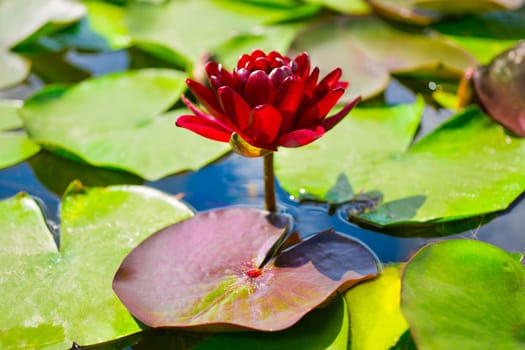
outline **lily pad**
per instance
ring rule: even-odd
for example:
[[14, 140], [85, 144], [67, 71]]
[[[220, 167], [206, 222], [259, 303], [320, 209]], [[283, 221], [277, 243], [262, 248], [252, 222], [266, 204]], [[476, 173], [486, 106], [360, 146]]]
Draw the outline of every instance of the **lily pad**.
[[30, 69], [30, 62], [20, 56], [9, 51], [13, 47], [28, 38], [48, 23], [53, 23], [57, 25], [69, 23], [76, 21], [84, 15], [85, 9], [83, 5], [79, 3], [67, 0], [52, 0], [48, 1], [32, 0], [19, 0], [15, 1], [4, 1], [0, 2], [0, 89], [15, 85], [25, 79], [29, 73]]
[[525, 76], [525, 41], [520, 41], [516, 46], [509, 50], [498, 55], [489, 65], [480, 67], [475, 70], [473, 78], [474, 86], [476, 94], [481, 104], [494, 119], [521, 137], [525, 137], [525, 92], [524, 88]]
[[352, 96], [360, 95], [364, 98], [369, 98], [376, 95], [385, 89], [388, 84], [390, 73], [404, 73], [418, 71], [436, 72], [439, 68], [459, 77], [466, 68], [475, 64], [475, 60], [468, 53], [435, 34], [425, 34], [421, 32], [410, 32], [397, 29], [374, 17], [368, 16], [361, 16], [344, 19], [332, 20], [326, 23], [312, 27], [300, 35], [292, 47], [293, 51], [306, 51], [310, 53], [313, 64], [327, 70], [337, 67], [341, 67], [343, 71], [343, 78], [350, 82], [349, 90]]
[[457, 16], [474, 13], [481, 13], [507, 9], [514, 10], [522, 6], [525, 2], [522, 0], [479, 0], [475, 1], [469, 0], [368, 0], [369, 4], [373, 7], [375, 11], [381, 15], [391, 19], [406, 22], [420, 24], [427, 24], [441, 20], [448, 16]]
[[[480, 110], [473, 108], [454, 116], [443, 125], [410, 146], [414, 134], [418, 125], [423, 105], [420, 99], [416, 104], [390, 107], [358, 108], [327, 135], [313, 144], [292, 151], [282, 149], [276, 155], [276, 174], [283, 188], [297, 198], [302, 194], [322, 200], [326, 200], [332, 186], [337, 185], [337, 179], [342, 178], [347, 181], [349, 190], [340, 193], [337, 198], [329, 197], [332, 202], [350, 201], [364, 197], [372, 199], [372, 205], [352, 214], [352, 220], [369, 223], [376, 226], [413, 224], [462, 219], [504, 209], [525, 190], [525, 140], [508, 134]], [[376, 198], [372, 195], [374, 191], [380, 193]]]
[[145, 241], [127, 256], [115, 276], [113, 287], [116, 293], [132, 314], [145, 324], [154, 327], [185, 327], [217, 330], [245, 328], [256, 330], [273, 331], [283, 330], [294, 324], [307, 313], [326, 300], [338, 289], [345, 289], [360, 281], [375, 276], [377, 272], [377, 261], [367, 248], [357, 241], [331, 231], [321, 233], [280, 253], [261, 267], [269, 251], [281, 238], [286, 229], [285, 225], [266, 212], [249, 208], [227, 208], [207, 212], [162, 230]]
[[482, 64], [487, 64], [497, 55], [515, 45], [517, 42], [525, 37], [525, 8], [517, 11], [501, 11], [493, 12], [472, 16], [467, 16], [453, 20], [446, 21], [434, 24], [432, 27], [450, 40], [470, 53]]
[[304, 0], [309, 3], [320, 4], [324, 6], [343, 13], [354, 14], [367, 14], [371, 13], [372, 9], [365, 0]]
[[349, 348], [353, 350], [388, 350], [398, 343], [399, 339], [408, 330], [408, 325], [404, 317], [401, 312], [400, 305], [401, 280], [400, 277], [401, 265], [397, 265], [387, 267], [383, 270], [379, 277], [373, 280], [365, 282], [353, 288], [346, 293], [345, 297], [349, 307], [351, 331], [351, 345]]
[[[182, 66], [191, 67], [201, 60], [203, 56], [214, 52], [216, 48], [239, 35], [252, 34], [258, 27], [305, 16], [311, 16], [317, 13], [321, 7], [314, 5], [289, 6], [274, 4], [263, 4], [259, 5], [249, 2], [229, 0], [201, 0], [199, 1], [173, 1], [161, 6], [153, 6], [138, 3], [129, 5], [126, 15], [126, 21], [131, 35], [135, 44], [144, 49]], [[206, 25], [198, 25], [199, 19], [206, 21]]]
[[22, 127], [22, 122], [17, 113], [18, 110], [22, 104], [22, 101], [16, 100], [0, 100], [0, 169], [14, 165], [30, 157], [39, 152], [40, 146], [31, 141], [27, 136], [24, 131], [12, 130]]
[[178, 110], [163, 114], [180, 96], [185, 87], [183, 73], [167, 69], [146, 69], [106, 75], [102, 77], [85, 81], [68, 89], [59, 87], [49, 87], [29, 99], [21, 110], [21, 114], [28, 132], [33, 140], [52, 150], [64, 150], [93, 165], [121, 169], [151, 180], [157, 179], [169, 174], [201, 167], [227, 152], [230, 147], [226, 144], [218, 144], [187, 132], [174, 126], [175, 118], [186, 111]]
[[146, 187], [123, 186], [87, 189], [75, 184], [66, 194], [63, 200], [60, 216], [62, 220], [59, 251], [36, 202], [27, 195], [23, 194], [0, 202], [0, 271], [2, 303], [0, 303], [0, 348], [5, 349], [65, 349], [70, 347], [73, 341], [83, 345], [104, 342], [141, 331], [141, 327], [126, 310], [113, 293], [111, 287], [112, 276], [125, 255], [141, 241], [154, 231], [192, 215], [189, 209], [171, 197]]
[[402, 279], [401, 308], [408, 321], [414, 339], [418, 349], [459, 349], [470, 350], [487, 348], [498, 349], [523, 349], [525, 342], [525, 301], [523, 293], [525, 286], [525, 273], [521, 260], [522, 256], [509, 253], [499, 248], [483, 242], [468, 240], [450, 240], [427, 246], [418, 252], [406, 266]]
[[86, 6], [87, 12], [86, 16], [74, 25], [70, 27], [38, 40], [40, 46], [47, 47], [55, 51], [59, 49], [67, 49], [73, 47], [78, 49], [104, 51], [116, 50], [126, 48], [131, 45], [131, 38], [124, 20], [125, 12], [124, 7], [97, 0], [86, 0], [82, 2]]
[[211, 336], [195, 347], [194, 350], [237, 349], [261, 349], [270, 350], [291, 349], [314, 350], [326, 349], [327, 350], [347, 350], [348, 330], [348, 312], [345, 300], [339, 293], [335, 300], [326, 307], [316, 309], [309, 313], [295, 325], [288, 329], [277, 332], [251, 332], [223, 333]]

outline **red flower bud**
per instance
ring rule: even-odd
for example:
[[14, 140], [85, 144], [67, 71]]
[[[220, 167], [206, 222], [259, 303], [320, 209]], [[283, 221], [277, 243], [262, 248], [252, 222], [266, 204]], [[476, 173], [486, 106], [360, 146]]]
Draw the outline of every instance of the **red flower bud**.
[[[190, 79], [186, 80], [187, 85], [207, 113], [200, 110], [185, 98], [182, 99], [194, 114], [180, 116], [175, 124], [190, 130], [205, 137], [224, 142], [235, 141], [234, 150], [247, 156], [257, 156], [266, 153], [253, 150], [276, 151], [279, 146], [288, 147], [299, 147], [313, 142], [334, 126], [347, 115], [360, 98], [358, 97], [333, 116], [327, 117], [328, 113], [342, 96], [349, 83], [339, 81], [342, 73], [338, 67], [318, 82], [319, 70], [316, 66], [311, 72], [310, 61], [307, 53], [301, 53], [294, 60], [275, 51], [266, 54], [260, 50], [255, 50], [249, 55], [242, 55], [233, 71], [229, 72], [215, 62], [209, 62], [206, 67], [210, 88]], [[244, 154], [244, 149], [251, 149], [248, 153]]]

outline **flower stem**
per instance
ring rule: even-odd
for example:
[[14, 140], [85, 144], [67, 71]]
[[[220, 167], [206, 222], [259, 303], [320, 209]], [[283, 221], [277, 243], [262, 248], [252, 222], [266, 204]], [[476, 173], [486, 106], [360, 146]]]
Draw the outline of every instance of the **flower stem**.
[[277, 210], [275, 192], [275, 179], [273, 165], [273, 152], [272, 152], [264, 156], [264, 182], [265, 204], [265, 209], [270, 212], [275, 213]]

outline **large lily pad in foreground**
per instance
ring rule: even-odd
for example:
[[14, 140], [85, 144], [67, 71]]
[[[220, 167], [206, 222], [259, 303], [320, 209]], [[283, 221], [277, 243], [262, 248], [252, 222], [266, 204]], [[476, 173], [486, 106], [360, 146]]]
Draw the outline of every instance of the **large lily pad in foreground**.
[[266, 212], [249, 208], [227, 208], [207, 212], [166, 228], [146, 240], [126, 257], [116, 275], [113, 286], [116, 293], [133, 315], [146, 324], [155, 327], [199, 327], [203, 329], [245, 328], [269, 331], [282, 330], [294, 324], [308, 312], [323, 302], [338, 289], [345, 289], [362, 280], [375, 276], [377, 272], [377, 261], [371, 252], [359, 242], [331, 231], [320, 233], [280, 253], [261, 267], [268, 253], [282, 237], [286, 227]]
[[82, 82], [68, 89], [58, 87], [49, 87], [27, 101], [21, 111], [27, 131], [33, 140], [52, 150], [65, 150], [93, 165], [115, 168], [130, 172], [150, 180], [154, 180], [172, 173], [198, 168], [219, 157], [230, 149], [227, 144], [213, 142], [178, 128], [174, 124], [176, 118], [186, 111], [180, 110], [162, 114], [166, 110], [173, 105], [180, 96], [185, 87], [183, 73], [167, 69], [144, 69], [135, 71], [112, 74]]
[[141, 328], [116, 297], [111, 288], [112, 277], [125, 255], [141, 241], [156, 230], [192, 215], [189, 209], [171, 197], [149, 188], [128, 186], [87, 189], [75, 185], [64, 197], [61, 212], [61, 238], [59, 251], [36, 202], [27, 195], [20, 195], [0, 202], [0, 294], [2, 298], [0, 305], [0, 349], [68, 349], [74, 340], [80, 344], [98, 343], [139, 332]]
[[273, 332], [232, 332], [216, 334], [208, 338], [194, 348], [194, 350], [239, 349], [253, 349], [276, 350], [287, 349], [318, 350], [322, 349], [331, 350], [347, 350], [347, 345], [349, 333], [349, 323], [348, 310], [344, 298], [338, 293], [334, 301], [327, 306], [313, 310], [292, 327], [283, 331]]
[[[365, 198], [374, 191], [372, 198], [379, 198], [380, 205], [371, 210], [352, 214], [354, 219], [377, 225], [403, 224], [450, 220], [475, 216], [504, 209], [525, 190], [525, 140], [511, 135], [478, 109], [471, 109], [454, 116], [444, 124], [412, 145], [410, 143], [417, 128], [422, 108], [422, 100], [414, 105], [401, 105], [393, 107], [357, 108], [325, 137], [308, 146], [293, 150], [281, 149], [276, 155], [276, 172], [281, 185], [295, 197], [305, 194], [334, 202]], [[337, 183], [347, 182], [347, 191], [329, 191]]]
[[409, 323], [412, 335], [419, 349], [437, 350], [450, 349], [476, 350], [481, 349], [523, 349], [525, 345], [525, 273], [521, 260], [521, 255], [513, 254], [483, 242], [468, 240], [453, 240], [430, 245], [419, 251], [411, 260], [405, 268], [402, 279], [402, 291], [401, 308]]
[[20, 130], [11, 130], [22, 127], [22, 121], [18, 116], [17, 111], [22, 104], [22, 101], [14, 100], [0, 100], [0, 169], [6, 167], [13, 165], [30, 157], [37, 153], [40, 149], [40, 146], [29, 140], [25, 132]]

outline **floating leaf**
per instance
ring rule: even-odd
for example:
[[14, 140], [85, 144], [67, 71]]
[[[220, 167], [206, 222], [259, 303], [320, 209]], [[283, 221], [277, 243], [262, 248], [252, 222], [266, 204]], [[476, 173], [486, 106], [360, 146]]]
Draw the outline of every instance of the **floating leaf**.
[[18, 110], [22, 104], [22, 101], [16, 100], [0, 100], [0, 169], [16, 164], [34, 155], [40, 150], [40, 146], [30, 141], [24, 131], [4, 131], [22, 127], [22, 122], [17, 113]]
[[148, 188], [128, 186], [87, 189], [75, 185], [66, 193], [61, 210], [61, 234], [60, 251], [57, 247], [36, 202], [27, 195], [20, 195], [0, 202], [0, 291], [2, 298], [0, 305], [0, 348], [5, 349], [65, 349], [70, 347], [73, 341], [82, 344], [99, 343], [138, 332], [142, 329], [117, 299], [111, 289], [112, 276], [126, 254], [152, 232], [191, 215], [191, 211], [173, 198]]
[[32, 0], [18, 0], [16, 1], [4, 1], [0, 2], [0, 89], [15, 85], [25, 79], [29, 73], [30, 69], [30, 63], [25, 59], [8, 51], [13, 47], [32, 35], [48, 23], [64, 24], [74, 22], [84, 15], [85, 9], [83, 5], [69, 0], [52, 0], [48, 1]]
[[291, 349], [314, 350], [324, 349], [331, 350], [346, 350], [348, 337], [348, 312], [344, 297], [343, 299], [338, 293], [337, 298], [326, 307], [316, 309], [308, 314], [295, 325], [289, 329], [277, 332], [251, 332], [223, 333], [212, 336], [196, 346], [193, 350], [238, 349], [261, 349], [270, 350]]
[[38, 44], [45, 47], [49, 47], [54, 51], [61, 49], [67, 49], [73, 47], [78, 49], [89, 50], [107, 51], [121, 49], [129, 47], [131, 43], [131, 38], [124, 20], [125, 8], [105, 2], [96, 0], [87, 0], [83, 2], [87, 9], [87, 15], [73, 26], [52, 34], [51, 36], [40, 38]]
[[353, 14], [367, 14], [371, 13], [371, 8], [365, 0], [304, 0], [309, 3], [321, 4], [327, 7], [344, 13]]
[[93, 165], [121, 169], [151, 180], [157, 179], [169, 174], [185, 170], [198, 168], [221, 156], [229, 149], [227, 144], [219, 144], [202, 138], [175, 127], [174, 120], [186, 110], [179, 110], [160, 115], [178, 99], [184, 88], [184, 76], [181, 72], [165, 69], [145, 69], [134, 71], [112, 74], [82, 82], [69, 89], [53, 87], [49, 87], [27, 101], [21, 112], [26, 128], [32, 139], [53, 150], [63, 149]]
[[412, 137], [416, 130], [423, 105], [421, 99], [417, 104], [391, 107], [358, 108], [321, 140], [302, 148], [293, 150], [281, 149], [276, 155], [276, 174], [283, 188], [297, 198], [303, 193], [323, 200], [340, 176], [344, 176], [353, 189], [353, 193], [364, 195], [373, 191], [381, 192], [382, 200], [377, 207], [367, 207], [368, 211], [352, 213], [352, 220], [363, 221], [377, 226], [442, 221], [466, 218], [504, 209], [525, 190], [525, 140], [507, 134], [503, 128], [493, 122], [478, 109], [471, 109], [454, 116], [443, 125], [409, 147]]
[[473, 78], [474, 86], [476, 94], [479, 99], [481, 104], [495, 120], [508, 128], [519, 136], [525, 137], [525, 92], [524, 88], [525, 76], [525, 41], [520, 41], [515, 47], [497, 56], [489, 65], [480, 67], [475, 70]]
[[346, 293], [345, 297], [349, 307], [351, 331], [351, 344], [350, 349], [355, 350], [388, 350], [396, 344], [404, 332], [408, 330], [408, 325], [405, 319], [401, 313], [400, 304], [400, 298], [401, 284], [400, 273], [401, 265], [387, 267], [383, 270], [379, 277], [373, 280], [365, 282], [353, 288]]
[[489, 348], [496, 349], [523, 349], [525, 341], [525, 301], [523, 293], [525, 286], [525, 275], [520, 255], [511, 254], [487, 243], [469, 240], [450, 240], [427, 246], [418, 252], [406, 266], [402, 279], [401, 308], [407, 319], [416, 344], [419, 349], [460, 349], [469, 350]]
[[[201, 0], [199, 1], [173, 1], [162, 6], [150, 6], [143, 4], [133, 4], [128, 8], [126, 19], [130, 33], [134, 41], [138, 46], [163, 58], [173, 61], [178, 64], [189, 67], [202, 59], [203, 55], [213, 53], [216, 48], [239, 35], [251, 34], [259, 25], [271, 24], [304, 16], [310, 16], [318, 12], [319, 6], [311, 5], [291, 6], [272, 4], [266, 4], [258, 5], [254, 3], [228, 0]], [[200, 20], [206, 21], [206, 25], [197, 25]]]
[[507, 9], [516, 10], [524, 4], [524, 0], [478, 0], [474, 1], [470, 0], [367, 0], [377, 13], [388, 18], [405, 22], [421, 24], [427, 24], [438, 21], [447, 16], [457, 16], [472, 13], [481, 13]]
[[450, 40], [466, 50], [470, 53], [482, 64], [487, 64], [497, 55], [515, 45], [517, 41], [525, 37], [525, 8], [518, 11], [502, 11], [494, 12], [473, 16], [468, 16], [434, 24], [432, 27]]
[[227, 208], [204, 213], [163, 230], [146, 240], [126, 257], [116, 275], [113, 286], [116, 293], [133, 315], [146, 324], [153, 327], [185, 327], [211, 329], [247, 328], [256, 330], [275, 331], [290, 327], [311, 310], [323, 302], [339, 288], [347, 288], [361, 280], [373, 277], [377, 272], [377, 263], [374, 256], [361, 243], [334, 232], [323, 232], [280, 253], [263, 266], [260, 266], [269, 251], [285, 232], [285, 225], [275, 222], [266, 212], [249, 208]]
[[313, 64], [327, 70], [337, 67], [342, 67], [344, 74], [343, 78], [350, 82], [350, 91], [352, 96], [362, 95], [364, 99], [371, 97], [381, 92], [388, 84], [390, 73], [404, 73], [423, 70], [428, 71], [434, 71], [441, 68], [459, 76], [468, 67], [475, 64], [474, 59], [464, 51], [444, 40], [435, 34], [427, 35], [399, 30], [376, 18], [367, 16], [338, 20], [333, 20], [324, 24], [312, 27], [300, 35], [293, 47], [293, 51], [306, 51], [310, 53]]

